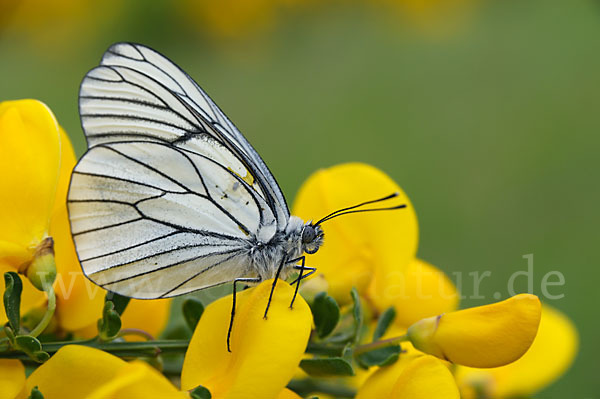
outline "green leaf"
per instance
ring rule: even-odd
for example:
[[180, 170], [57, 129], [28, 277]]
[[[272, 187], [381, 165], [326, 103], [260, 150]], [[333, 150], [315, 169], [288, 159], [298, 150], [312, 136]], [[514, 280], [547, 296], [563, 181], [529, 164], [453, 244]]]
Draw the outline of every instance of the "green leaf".
[[15, 349], [20, 350], [25, 353], [33, 360], [39, 363], [42, 363], [49, 359], [49, 354], [42, 350], [42, 346], [39, 340], [31, 336], [25, 335], [15, 336]]
[[319, 338], [323, 338], [330, 334], [339, 322], [340, 316], [340, 309], [334, 298], [330, 296], [325, 292], [321, 292], [315, 296], [314, 300], [311, 307], [312, 312], [317, 334], [318, 334]]
[[3, 296], [5, 310], [9, 324], [15, 334], [19, 333], [20, 325], [20, 305], [22, 289], [22, 281], [16, 272], [8, 272], [4, 274], [5, 286], [4, 298]]
[[210, 391], [206, 388], [202, 386], [199, 386], [190, 392], [190, 397], [193, 399], [211, 399], [212, 397]]
[[300, 367], [308, 374], [312, 376], [324, 377], [327, 376], [354, 376], [354, 371], [351, 364], [343, 358], [339, 357], [333, 358], [303, 359], [300, 363]]
[[109, 341], [115, 338], [119, 332], [121, 325], [121, 320], [119, 314], [115, 309], [115, 307], [112, 301], [107, 301], [104, 306], [103, 313], [103, 318], [98, 321], [98, 329], [100, 338], [104, 341]]
[[44, 399], [44, 397], [40, 391], [39, 391], [37, 386], [35, 386], [31, 391], [31, 393], [28, 399]]
[[41, 343], [35, 338], [31, 336], [25, 335], [15, 336], [15, 343], [18, 349], [29, 354], [39, 351], [42, 349]]
[[397, 361], [401, 352], [401, 348], [399, 344], [376, 349], [371, 351], [363, 353], [357, 356], [356, 357], [357, 363], [363, 367], [366, 368], [373, 366], [384, 366], [389, 365]]
[[380, 316], [377, 323], [373, 336], [373, 341], [379, 340], [385, 333], [393, 321], [396, 315], [395, 307], [391, 306], [385, 310]]
[[117, 293], [108, 291], [105, 297], [105, 302], [112, 302], [114, 305], [114, 310], [120, 316], [122, 315], [131, 299], [130, 297], [123, 296]]
[[354, 286], [351, 291], [351, 295], [353, 302], [354, 331], [354, 343], [357, 344], [360, 339], [363, 322], [363, 317], [362, 308], [358, 292]]
[[193, 331], [195, 330], [196, 326], [200, 319], [204, 311], [204, 306], [200, 300], [193, 298], [188, 298], [183, 304], [182, 308], [184, 317], [189, 328]]

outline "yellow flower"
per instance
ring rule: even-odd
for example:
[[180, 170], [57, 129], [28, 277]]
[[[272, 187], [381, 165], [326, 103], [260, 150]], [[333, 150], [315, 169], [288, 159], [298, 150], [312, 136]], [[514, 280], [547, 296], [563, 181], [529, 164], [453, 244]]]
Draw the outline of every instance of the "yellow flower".
[[146, 363], [139, 361], [128, 363], [117, 357], [97, 349], [78, 345], [69, 345], [62, 348], [45, 363], [36, 369], [27, 379], [17, 399], [24, 399], [28, 397], [32, 389], [37, 386], [45, 399], [136, 399], [149, 398], [180, 399], [189, 398], [188, 394], [180, 391], [175, 387], [161, 374]]
[[[33, 261], [36, 249], [48, 235], [56, 197], [61, 159], [61, 139], [58, 123], [49, 109], [43, 104], [34, 100], [0, 102], [0, 168], [3, 178], [0, 193], [0, 206], [3, 210], [0, 214], [0, 273], [23, 270]], [[21, 305], [22, 313], [45, 301], [45, 295], [33, 287], [29, 281], [25, 279]], [[7, 321], [3, 311], [0, 315], [0, 323]], [[3, 281], [0, 289], [4, 291]]]
[[454, 363], [472, 367], [485, 368], [503, 366], [520, 358], [528, 349], [536, 336], [541, 314], [541, 305], [537, 296], [526, 294], [520, 294], [498, 303], [453, 312], [421, 320], [409, 327], [407, 333], [408, 338], [417, 349]]
[[460, 397], [458, 389], [448, 368], [439, 360], [432, 356], [422, 356], [412, 361], [400, 375], [393, 388], [392, 387], [391, 398], [406, 399], [459, 399]]
[[[0, 103], [0, 146], [2, 153], [0, 164], [4, 180], [0, 198], [0, 206], [7, 211], [0, 214], [0, 272], [22, 269], [33, 261], [36, 248], [43, 244], [46, 237], [52, 237], [58, 274], [54, 285], [57, 297], [56, 316], [61, 327], [67, 330], [74, 330], [96, 322], [102, 309], [104, 291], [97, 288], [83, 277], [72, 242], [66, 207], [66, 197], [71, 171], [76, 161], [70, 141], [47, 106], [37, 100], [20, 100]], [[23, 314], [37, 307], [44, 306], [45, 296], [24, 279], [24, 286], [21, 309]], [[0, 322], [7, 320], [2, 312]]]
[[409, 353], [401, 356], [400, 360], [392, 365], [380, 368], [368, 378], [357, 393], [356, 399], [388, 398], [393, 399], [459, 399], [459, 392], [453, 377], [447, 367], [443, 362], [432, 356]]
[[25, 383], [25, 368], [19, 360], [7, 359], [0, 359], [0, 399], [13, 399], [21, 390]]
[[265, 309], [273, 280], [268, 280], [253, 288], [238, 293], [236, 311], [231, 337], [231, 352], [227, 351], [226, 340], [232, 302], [231, 294], [208, 305], [196, 328], [185, 357], [181, 379], [183, 389], [189, 390], [201, 385], [209, 389], [213, 399], [230, 398], [276, 398], [292, 377], [304, 353], [311, 329], [312, 317], [309, 307], [300, 295], [296, 299], [293, 309], [289, 307], [293, 292], [293, 288], [281, 281], [277, 284], [269, 310], [268, 319], [263, 319]]
[[374, 167], [359, 163], [348, 163], [321, 170], [310, 176], [300, 189], [293, 207], [292, 213], [306, 220], [315, 220], [333, 211], [365, 201], [380, 198], [396, 192], [400, 195], [391, 201], [393, 205], [406, 204], [406, 208], [393, 211], [363, 213], [343, 216], [324, 223], [325, 242], [322, 248], [315, 254], [307, 257], [307, 265], [318, 267], [317, 273], [324, 275], [329, 284], [329, 293], [341, 304], [350, 302], [349, 292], [354, 285], [361, 295], [365, 296], [380, 310], [387, 308], [401, 295], [404, 284], [403, 270], [415, 256], [418, 236], [416, 215], [408, 197], [392, 179]]
[[294, 392], [286, 388], [284, 388], [277, 397], [277, 399], [302, 399], [301, 397]]
[[[45, 237], [52, 237], [54, 242], [54, 255], [58, 272], [54, 286], [57, 297], [56, 318], [60, 327], [68, 332], [86, 329], [95, 333], [96, 323], [101, 314], [106, 291], [94, 285], [82, 273], [72, 240], [66, 206], [66, 199], [71, 172], [76, 162], [75, 156], [69, 139], [48, 107], [37, 100], [20, 100], [0, 103], [0, 168], [3, 178], [0, 193], [0, 206], [4, 211], [0, 213], [0, 273], [21, 270], [33, 261], [37, 248], [43, 245]], [[142, 305], [132, 300], [131, 307], [138, 310], [125, 311], [122, 324], [127, 328], [141, 328], [157, 335], [163, 328], [168, 318], [169, 301], [144, 301]], [[23, 279], [24, 286], [21, 307], [22, 314], [45, 306], [45, 295], [33, 287], [27, 279]], [[0, 324], [6, 321], [5, 313], [0, 311]], [[0, 292], [4, 291], [4, 281], [0, 279]]]
[[562, 375], [570, 366], [577, 352], [578, 344], [578, 336], [576, 328], [564, 314], [544, 303], [538, 332], [533, 343], [528, 351], [518, 360], [508, 365], [502, 367], [489, 369], [476, 369], [465, 367], [458, 367], [455, 374], [464, 399], [470, 399], [469, 392], [476, 390], [484, 393], [486, 398], [495, 399], [501, 399], [511, 397], [528, 397], [543, 389]]
[[404, 281], [403, 294], [395, 299], [394, 306], [396, 309], [396, 315], [395, 322], [402, 326], [408, 327], [420, 319], [455, 310], [459, 302], [459, 294], [455, 286], [443, 272], [432, 265], [420, 259], [413, 259], [407, 266], [404, 272]]
[[[418, 230], [415, 212], [407, 196], [392, 179], [379, 170], [369, 165], [358, 163], [348, 163], [315, 172], [301, 187], [293, 207], [293, 213], [306, 220], [316, 219], [337, 209], [396, 192], [400, 194], [394, 201], [394, 205], [403, 203], [408, 206], [401, 210], [367, 213], [344, 216], [329, 221], [324, 225], [325, 239], [323, 247], [315, 254], [307, 258], [308, 265], [317, 266], [317, 276], [325, 277], [329, 293], [340, 303], [348, 303], [350, 290], [354, 285], [377, 313], [393, 305], [396, 310], [396, 323], [406, 327], [423, 318], [454, 310], [458, 306], [459, 295], [451, 281], [439, 269], [415, 257], [418, 238]], [[304, 284], [310, 287], [312, 280]]]

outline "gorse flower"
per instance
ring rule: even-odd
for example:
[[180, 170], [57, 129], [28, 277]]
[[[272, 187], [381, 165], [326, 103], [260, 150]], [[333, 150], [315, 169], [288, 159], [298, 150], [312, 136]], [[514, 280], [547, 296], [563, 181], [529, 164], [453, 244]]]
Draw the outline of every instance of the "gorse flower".
[[378, 198], [394, 192], [399, 193], [398, 203], [405, 203], [407, 207], [399, 211], [365, 213], [336, 218], [326, 223], [326, 245], [306, 260], [318, 267], [317, 274], [325, 277], [328, 283], [328, 291], [339, 303], [347, 303], [350, 299], [348, 293], [354, 285], [376, 312], [381, 312], [392, 305], [396, 310], [396, 322], [406, 327], [420, 319], [453, 310], [458, 306], [459, 296], [452, 282], [439, 270], [425, 261], [416, 258], [418, 231], [416, 214], [408, 197], [392, 179], [374, 167], [358, 163], [349, 163], [318, 171], [310, 177], [301, 188], [293, 207], [293, 213], [305, 219], [330, 212], [367, 199]]
[[97, 349], [76, 345], [69, 345], [62, 348], [49, 360], [32, 373], [21, 388], [17, 399], [26, 399], [35, 386], [41, 392], [45, 399], [59, 398], [64, 399], [117, 399], [156, 398], [175, 399], [190, 398], [186, 392], [181, 392], [173, 385], [159, 372], [144, 362], [136, 361], [129, 363], [117, 357]]
[[536, 296], [528, 294], [521, 294], [495, 304], [462, 310], [420, 320], [407, 329], [407, 337], [417, 349], [457, 364], [475, 367], [496, 367], [510, 363], [521, 357], [528, 349], [536, 336], [541, 316], [541, 305], [539, 300]]
[[[71, 171], [77, 161], [69, 139], [48, 107], [37, 100], [21, 100], [0, 103], [0, 165], [3, 177], [0, 193], [0, 207], [4, 210], [0, 214], [0, 272], [19, 271], [30, 277], [47, 278], [47, 271], [31, 274], [31, 266], [36, 264], [40, 248], [52, 242], [57, 275], [53, 285], [56, 296], [55, 326], [59, 329], [70, 332], [82, 331], [83, 336], [95, 335], [95, 327], [103, 306], [105, 291], [88, 281], [81, 271], [72, 241], [66, 206], [66, 197]], [[134, 327], [142, 327], [146, 323], [150, 323], [153, 334], [158, 334], [165, 324], [168, 317], [169, 301], [143, 302], [131, 306], [139, 309], [135, 316], [128, 311], [124, 316], [125, 323], [129, 328], [140, 322], [140, 314], [154, 313], [152, 317]], [[37, 322], [38, 309], [45, 306], [46, 295], [25, 279], [20, 312]], [[1, 324], [7, 321], [3, 311], [0, 315]], [[3, 281], [0, 290], [4, 292]]]
[[492, 399], [499, 399], [515, 397], [530, 397], [557, 379], [566, 371], [573, 361], [578, 347], [578, 337], [577, 330], [569, 319], [563, 314], [547, 304], [543, 304], [539, 328], [533, 343], [527, 352], [519, 359], [512, 363], [501, 367], [488, 369], [477, 369], [465, 367], [457, 367], [455, 375], [463, 399], [477, 399], [477, 394]]
[[311, 330], [312, 317], [309, 307], [302, 297], [298, 297], [292, 309], [290, 305], [294, 290], [285, 282], [278, 282], [269, 310], [268, 320], [263, 318], [273, 280], [267, 280], [256, 287], [237, 294], [236, 316], [231, 335], [231, 352], [227, 352], [226, 338], [229, 324], [232, 299], [231, 295], [220, 299], [208, 306], [196, 328], [188, 349], [182, 371], [182, 389], [191, 389], [199, 385], [209, 388], [213, 398], [275, 398], [291, 379], [304, 353]]
[[317, 274], [325, 277], [329, 285], [328, 292], [341, 304], [350, 302], [349, 292], [353, 286], [381, 311], [393, 304], [394, 300], [403, 296], [404, 272], [408, 265], [415, 257], [418, 238], [417, 220], [414, 209], [406, 195], [396, 183], [383, 173], [375, 168], [364, 164], [355, 163], [341, 165], [319, 171], [309, 177], [300, 189], [291, 212], [304, 220], [308, 220], [363, 201], [383, 197], [395, 192], [399, 193], [396, 203], [407, 204], [406, 208], [398, 211], [363, 213], [336, 218], [325, 223], [326, 244], [315, 254], [308, 257], [307, 261], [318, 267]]

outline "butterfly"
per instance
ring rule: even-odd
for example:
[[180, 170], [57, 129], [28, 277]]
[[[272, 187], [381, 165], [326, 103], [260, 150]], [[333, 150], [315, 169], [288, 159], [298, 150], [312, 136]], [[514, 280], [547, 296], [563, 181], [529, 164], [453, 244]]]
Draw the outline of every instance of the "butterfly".
[[323, 243], [324, 235], [321, 223], [343, 214], [372, 210], [400, 209], [406, 205], [372, 209], [356, 209], [365, 205], [394, 198], [395, 194], [335, 211], [316, 222], [306, 222], [290, 214], [284, 195], [266, 164], [240, 132], [200, 87], [178, 66], [154, 50], [139, 44], [116, 43], [105, 52], [99, 65], [87, 73], [80, 87], [79, 110], [88, 148], [72, 172], [67, 202], [73, 240], [84, 274], [94, 283], [109, 291], [133, 298], [150, 299], [171, 297], [227, 283], [233, 283], [233, 305], [229, 335], [235, 311], [236, 283], [255, 284], [274, 278], [269, 304], [278, 279], [288, 279], [292, 273], [298, 273], [292, 305], [296, 297], [300, 281], [315, 272], [316, 268], [305, 266], [305, 254], [314, 254]]

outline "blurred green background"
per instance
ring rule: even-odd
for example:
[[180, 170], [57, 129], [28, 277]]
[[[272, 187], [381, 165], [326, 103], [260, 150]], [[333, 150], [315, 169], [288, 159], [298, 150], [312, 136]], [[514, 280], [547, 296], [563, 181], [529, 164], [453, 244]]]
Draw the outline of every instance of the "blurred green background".
[[[547, 301], [573, 318], [581, 335], [581, 350], [570, 372], [537, 398], [597, 398], [600, 382], [596, 376], [600, 353], [600, 323], [597, 318], [600, 297], [597, 247], [600, 239], [598, 214], [598, 158], [600, 123], [600, 4], [592, 1], [528, 0], [487, 1], [383, 0], [376, 2], [325, 2], [296, 0], [203, 2], [129, 1], [84, 2], [26, 0], [0, 3], [0, 99], [36, 98], [48, 103], [72, 138], [79, 156], [85, 149], [77, 108], [78, 85], [86, 72], [97, 64], [104, 50], [115, 41], [142, 42], [169, 56], [200, 83], [254, 145], [275, 174], [290, 203], [303, 180], [316, 169], [347, 161], [362, 161], [376, 165], [394, 178], [410, 196], [420, 217], [420, 256], [445, 270], [456, 282], [462, 272], [463, 306], [481, 305], [509, 296], [507, 282], [513, 272], [527, 269], [526, 254], [534, 255], [533, 293], [542, 295], [540, 284], [547, 271], [561, 271], [566, 283], [549, 291], [564, 298]], [[490, 271], [492, 276], [482, 281], [478, 296], [468, 273]], [[517, 290], [528, 290], [524, 276], [517, 279]]]

